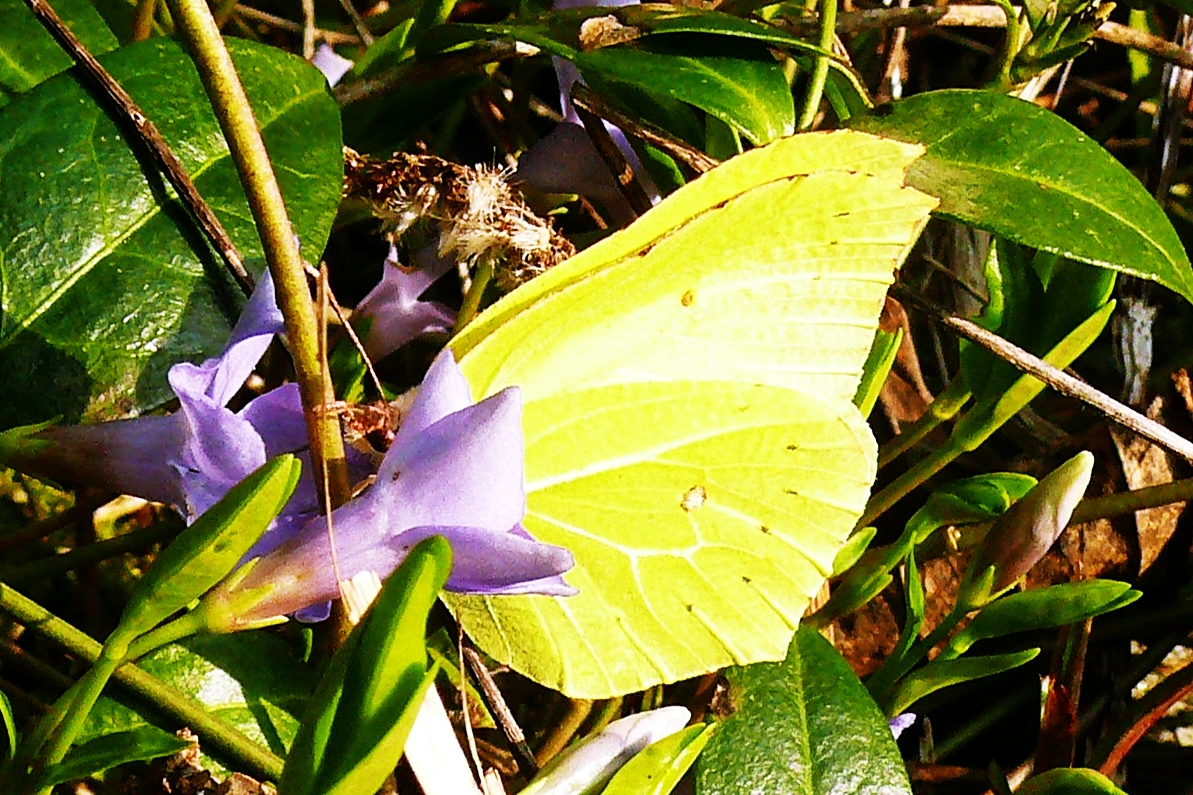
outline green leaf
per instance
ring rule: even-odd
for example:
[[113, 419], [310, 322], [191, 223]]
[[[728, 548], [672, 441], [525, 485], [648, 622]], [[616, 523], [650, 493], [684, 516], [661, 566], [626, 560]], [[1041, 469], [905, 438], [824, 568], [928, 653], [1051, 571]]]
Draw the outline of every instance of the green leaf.
[[1124, 791], [1115, 786], [1111, 780], [1095, 770], [1078, 768], [1057, 768], [1033, 777], [1024, 782], [1017, 791], [1017, 795], [1128, 795]]
[[840, 132], [791, 137], [738, 157], [678, 190], [639, 221], [505, 297], [462, 331], [452, 345], [478, 398], [518, 384], [524, 397], [528, 507], [525, 526], [536, 538], [571, 549], [578, 564], [568, 578], [580, 595], [564, 599], [449, 598], [464, 627], [486, 652], [537, 681], [576, 697], [603, 699], [735, 664], [781, 659], [808, 600], [831, 570], [834, 557], [858, 517], [874, 475], [874, 441], [852, 402], [874, 335], [886, 287], [926, 219], [933, 200], [901, 186], [903, 171], [917, 152], [894, 142]]
[[[689, 103], [735, 127], [753, 143], [762, 144], [794, 133], [794, 106], [790, 88], [782, 70], [758, 36], [717, 36], [693, 34], [646, 36], [630, 45], [585, 49], [579, 41], [581, 23], [587, 18], [607, 15], [611, 8], [588, 8], [555, 13], [533, 22], [478, 25], [442, 25], [428, 39], [429, 49], [439, 49], [465, 41], [496, 37], [523, 41], [553, 55], [572, 61], [586, 78], [601, 84], [618, 84], [652, 95]], [[640, 25], [658, 9], [640, 10]], [[766, 26], [751, 26], [755, 31]]]
[[102, 736], [72, 748], [62, 762], [49, 769], [39, 780], [39, 785], [45, 787], [94, 775], [126, 763], [149, 760], [169, 756], [189, 748], [193, 745], [193, 741], [183, 739], [152, 726], [143, 726], [138, 728]]
[[385, 583], [377, 599], [331, 663], [309, 705], [280, 782], [280, 789], [288, 795], [346, 795], [377, 790], [397, 764], [427, 688], [431, 687], [437, 671], [427, 671], [425, 635], [427, 617], [451, 569], [451, 548], [442, 537], [432, 537], [418, 544]]
[[[139, 667], [196, 700], [251, 739], [279, 755], [284, 754], [298, 730], [297, 714], [307, 702], [314, 685], [314, 678], [309, 668], [293, 657], [288, 646], [278, 638], [264, 632], [251, 631], [230, 635], [211, 635], [195, 637], [157, 650], [137, 661]], [[80, 741], [145, 726], [151, 722], [141, 715], [144, 710], [130, 707], [119, 701], [105, 697], [92, 710]], [[171, 733], [181, 727], [167, 724], [160, 727]], [[213, 760], [209, 760], [217, 773], [224, 768]]]
[[1033, 589], [1007, 595], [986, 606], [950, 641], [949, 650], [952, 655], [962, 654], [975, 643], [981, 640], [1017, 633], [1065, 625], [1126, 606], [1142, 595], [1127, 584], [1110, 580], [1094, 579]]
[[851, 119], [851, 127], [925, 145], [929, 152], [909, 170], [908, 183], [941, 199], [939, 214], [992, 231], [1029, 246], [1156, 281], [1193, 301], [1193, 269], [1178, 237], [1163, 211], [1136, 178], [1099, 145], [1056, 115], [1033, 104], [994, 92], [947, 90], [918, 95], [889, 106], [889, 113]]
[[[13, 94], [27, 91], [48, 78], [71, 67], [74, 63], [32, 14], [24, 0], [0, 0], [0, 18], [5, 21], [0, 27], [0, 105], [6, 104]], [[54, 10], [65, 24], [93, 55], [99, 55], [117, 48], [118, 42], [94, 7], [86, 0], [53, 0]]]
[[[233, 285], [175, 201], [168, 199], [156, 174], [148, 173], [109, 114], [70, 72], [47, 81], [0, 110], [0, 213], [3, 314], [0, 318], [0, 366], [9, 376], [0, 388], [6, 426], [62, 415], [69, 421], [101, 418], [159, 404], [170, 395], [164, 373], [179, 360], [199, 360], [217, 353], [226, 339], [240, 299]], [[342, 160], [337, 110], [321, 74], [303, 61], [273, 48], [233, 39], [228, 42], [270, 149], [295, 230], [309, 259], [319, 258], [342, 192]], [[174, 43], [159, 39], [124, 48], [100, 59], [158, 126], [247, 259], [261, 258], [260, 244], [233, 164], [190, 58]]]
[[779, 65], [764, 46], [749, 42], [715, 41], [698, 45], [683, 37], [647, 40], [636, 47], [607, 47], [588, 52], [576, 52], [572, 59], [583, 75], [595, 74], [608, 83], [624, 84], [694, 105], [730, 125], [753, 143], [761, 145], [795, 132], [794, 103], [788, 83]]
[[734, 712], [722, 724], [697, 763], [696, 795], [736, 795], [743, 792], [764, 792], [768, 795], [827, 795], [844, 791], [857, 795], [894, 795], [911, 792], [906, 770], [885, 718], [851, 669], [832, 646], [812, 629], [800, 628], [784, 663], [762, 664], [727, 671]]
[[11, 705], [6, 695], [0, 690], [0, 723], [2, 723], [5, 735], [6, 746], [4, 759], [13, 759], [18, 740], [16, 727]]
[[935, 660], [913, 671], [901, 680], [890, 698], [886, 713], [891, 716], [905, 711], [918, 700], [945, 687], [1001, 673], [1027, 663], [1038, 655], [1040, 649], [1035, 648], [1018, 652], [1003, 654], [945, 660]]
[[870, 352], [864, 365], [861, 381], [853, 400], [863, 417], [868, 417], [876, 404], [884, 384], [894, 362], [903, 338], [903, 328], [898, 328], [892, 333], [879, 329]]
[[133, 638], [143, 634], [208, 591], [230, 572], [262, 535], [287, 502], [297, 485], [302, 466], [298, 458], [287, 453], [267, 462], [240, 482], [185, 530], [157, 557], [147, 573], [136, 584], [113, 637]]
[[601, 795], [669, 795], [696, 760], [717, 728], [716, 724], [691, 726], [654, 743], [637, 754], [617, 772], [603, 791]]

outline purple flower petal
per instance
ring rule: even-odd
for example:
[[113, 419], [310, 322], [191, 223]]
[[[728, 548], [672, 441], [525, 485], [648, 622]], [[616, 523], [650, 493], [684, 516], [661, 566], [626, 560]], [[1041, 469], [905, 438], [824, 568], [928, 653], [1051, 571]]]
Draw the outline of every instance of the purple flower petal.
[[78, 426], [51, 427], [34, 435], [34, 451], [27, 457], [20, 453], [9, 463], [33, 474], [94, 485], [116, 493], [137, 495], [150, 500], [180, 507], [185, 504], [185, 495], [177, 471], [169, 462], [178, 455], [186, 441], [188, 426], [183, 416], [177, 414], [169, 416], [147, 416], [134, 419]]
[[889, 726], [895, 739], [898, 739], [905, 730], [914, 724], [917, 718], [916, 714], [908, 712], [896, 716], [889, 721]]
[[394, 444], [403, 444], [435, 423], [449, 415], [469, 407], [473, 403], [470, 389], [457, 366], [451, 348], [445, 348], [432, 363], [409, 409], [403, 418]]
[[296, 451], [308, 445], [307, 429], [298, 384], [289, 383], [272, 390], [254, 399], [238, 415], [248, 422], [260, 436], [265, 446], [266, 458], [270, 459], [283, 453]]
[[489, 530], [468, 527], [429, 526], [413, 528], [392, 540], [401, 543], [403, 557], [416, 543], [430, 536], [439, 535], [448, 539], [453, 551], [453, 565], [446, 587], [453, 592], [492, 595], [537, 594], [557, 596], [571, 596], [579, 592], [559, 576], [575, 566], [574, 558], [568, 550], [526, 539], [512, 533], [495, 533]]
[[477, 404], [445, 417], [413, 438], [397, 438], [380, 466], [375, 486], [367, 496], [384, 502], [393, 528], [410, 528], [427, 525], [482, 527], [504, 532], [521, 520], [525, 510], [523, 483], [524, 456], [520, 423], [521, 398], [519, 389], [511, 387]]
[[433, 247], [415, 253], [415, 267], [408, 269], [398, 264], [393, 254], [386, 260], [381, 281], [357, 306], [354, 315], [359, 318], [370, 318], [372, 321], [363, 339], [365, 350], [371, 359], [379, 360], [421, 334], [436, 332], [449, 332], [454, 326], [456, 313], [440, 303], [419, 300], [419, 296], [433, 283], [455, 266], [454, 261], [439, 257]]
[[324, 43], [317, 48], [310, 62], [322, 72], [330, 87], [336, 86], [345, 74], [353, 68], [354, 62], [337, 54], [330, 46]]

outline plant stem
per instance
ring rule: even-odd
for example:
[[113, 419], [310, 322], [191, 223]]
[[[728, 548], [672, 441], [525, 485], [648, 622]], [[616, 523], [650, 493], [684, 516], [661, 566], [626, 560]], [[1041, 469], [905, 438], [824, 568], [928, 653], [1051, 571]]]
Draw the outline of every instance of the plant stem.
[[[899, 680], [909, 672], [937, 645], [946, 638], [965, 616], [968, 611], [960, 605], [955, 605], [950, 612], [925, 638], [914, 643], [905, 655], [897, 659], [889, 659], [866, 683], [866, 687], [885, 712], [889, 706], [888, 700]], [[894, 716], [887, 714], [888, 719]]]
[[[830, 65], [830, 55], [822, 54], [817, 56], [809, 82], [802, 112], [796, 128], [800, 131], [811, 129], [819, 110]], [[819, 46], [826, 54], [832, 52], [835, 39], [838, 4], [837, 0], [822, 0]]]
[[1178, 502], [1193, 500], [1193, 478], [1174, 481], [1170, 483], [1083, 500], [1077, 507], [1072, 516], [1071, 525], [1103, 518], [1111, 518]]
[[190, 49], [240, 175], [264, 249], [285, 325], [307, 423], [316, 483], [327, 480], [333, 509], [350, 497], [343, 443], [338, 416], [327, 409], [335, 401], [331, 384], [320, 367], [318, 333], [314, 303], [307, 282], [305, 268], [261, 134], [232, 61], [205, 0], [168, 0], [172, 15]]
[[[181, 724], [188, 726], [203, 738], [204, 743], [227, 754], [250, 771], [272, 780], [279, 780], [283, 763], [280, 758], [250, 740], [233, 727], [184, 694], [131, 664], [125, 664], [115, 671], [114, 678], [128, 689], [157, 706]], [[102, 647], [97, 641], [4, 584], [0, 583], [0, 609], [30, 630], [48, 639], [81, 658], [93, 661], [98, 659]]]
[[1009, 0], [994, 0], [994, 3], [1000, 7], [1006, 16], [1006, 33], [1000, 67], [999, 76], [1001, 87], [1005, 89], [1011, 87], [1011, 69], [1021, 46], [1021, 38], [1019, 14], [1019, 9], [1013, 7]]
[[973, 395], [966, 386], [963, 376], [958, 374], [934, 400], [920, 418], [904, 427], [899, 435], [880, 447], [877, 467], [881, 468], [911, 448], [943, 423], [953, 418]]
[[461, 307], [457, 315], [456, 328], [461, 329], [473, 320], [478, 313], [483, 294], [491, 280], [494, 272], [494, 266], [492, 261], [489, 257], [485, 257], [478, 263], [476, 273], [463, 300]]

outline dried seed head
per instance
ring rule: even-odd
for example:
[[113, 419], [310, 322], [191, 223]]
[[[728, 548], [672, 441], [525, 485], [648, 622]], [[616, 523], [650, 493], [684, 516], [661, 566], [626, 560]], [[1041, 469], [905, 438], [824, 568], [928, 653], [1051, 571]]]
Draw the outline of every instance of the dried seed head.
[[435, 239], [440, 256], [452, 255], [470, 267], [483, 260], [493, 263], [498, 286], [507, 292], [574, 254], [574, 247], [554, 229], [550, 222], [537, 216], [508, 183], [506, 170], [484, 166], [471, 169], [431, 155], [398, 153], [387, 161], [376, 161], [345, 148], [345, 196], [362, 199], [385, 224], [387, 234], [396, 237], [423, 225]]

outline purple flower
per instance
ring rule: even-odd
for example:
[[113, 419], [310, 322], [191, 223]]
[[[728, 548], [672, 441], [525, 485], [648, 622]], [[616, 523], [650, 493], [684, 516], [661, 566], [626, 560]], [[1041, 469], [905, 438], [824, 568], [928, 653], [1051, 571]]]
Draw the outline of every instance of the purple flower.
[[900, 714], [889, 720], [889, 727], [895, 739], [899, 739], [902, 733], [908, 728], [914, 724], [917, 719], [917, 714], [906, 712]]
[[254, 625], [278, 616], [297, 613], [308, 618], [322, 618], [325, 603], [339, 595], [339, 582], [370, 570], [383, 579], [397, 567], [416, 543], [432, 535], [444, 536], [453, 548], [453, 566], [446, 588], [461, 593], [573, 595], [576, 591], [559, 576], [575, 564], [568, 550], [536, 542], [519, 524], [525, 512], [520, 390], [513, 386], [474, 405], [449, 349], [435, 359], [369, 490], [332, 513], [335, 547], [334, 557], [325, 517], [309, 521], [297, 535], [254, 563], [242, 578], [232, 580], [209, 596], [211, 601], [230, 605], [236, 626]]
[[[547, 193], [580, 194], [596, 200], [611, 214], [616, 222], [623, 225], [634, 219], [634, 213], [582, 125], [569, 96], [573, 85], [582, 80], [579, 70], [569, 61], [553, 56], [553, 62], [560, 90], [561, 109], [564, 120], [552, 132], [528, 149], [519, 159], [515, 178], [535, 189]], [[605, 126], [639, 179], [650, 198], [657, 204], [659, 193], [623, 132], [606, 121]], [[558, 10], [590, 6], [615, 7], [638, 4], [638, 0], [556, 0], [553, 7]]]
[[[172, 366], [167, 377], [180, 403], [180, 411], [168, 416], [148, 416], [129, 420], [80, 426], [53, 427], [30, 435], [5, 455], [6, 462], [33, 474], [84, 483], [169, 504], [193, 520], [227, 492], [229, 488], [277, 454], [299, 450], [308, 443], [297, 385], [286, 385], [254, 400], [238, 413], [226, 408], [284, 324], [276, 306], [272, 281], [264, 275], [220, 356], [198, 365], [185, 363]], [[314, 491], [304, 488], [309, 498], [290, 502], [296, 507], [314, 508]]]
[[[339, 577], [348, 579], [365, 570], [386, 577], [420, 539], [441, 534], [453, 545], [454, 564], [447, 588], [464, 593], [567, 595], [576, 592], [559, 577], [574, 565], [567, 550], [535, 542], [520, 525], [525, 509], [520, 391], [512, 387], [473, 406], [469, 390], [449, 350], [437, 357], [381, 464], [373, 486], [333, 514]], [[307, 446], [307, 430], [296, 384], [285, 385], [256, 398], [237, 414], [226, 407], [283, 326], [268, 274], [260, 282], [221, 356], [197, 365], [186, 363], [171, 367], [168, 378], [181, 406], [175, 414], [123, 421], [0, 435], [0, 458], [31, 473], [78, 481], [175, 505], [192, 521], [269, 458]], [[315, 485], [309, 474], [250, 556], [259, 558], [241, 587], [266, 588], [272, 595], [263, 608], [271, 617], [325, 603], [339, 594], [324, 516], [320, 514]], [[401, 301], [391, 305], [392, 312], [414, 315], [383, 320], [395, 329], [423, 330], [431, 313]], [[435, 274], [418, 272], [397, 278], [396, 294], [415, 299]]]
[[450, 332], [455, 325], [456, 313], [448, 307], [436, 302], [419, 300], [420, 295], [432, 284], [455, 266], [455, 261], [438, 256], [434, 247], [420, 249], [413, 254], [414, 264], [410, 269], [398, 263], [396, 250], [392, 248], [385, 262], [381, 280], [357, 306], [354, 312], [354, 319], [368, 321], [368, 327], [363, 338], [365, 352], [376, 362], [421, 334]]

